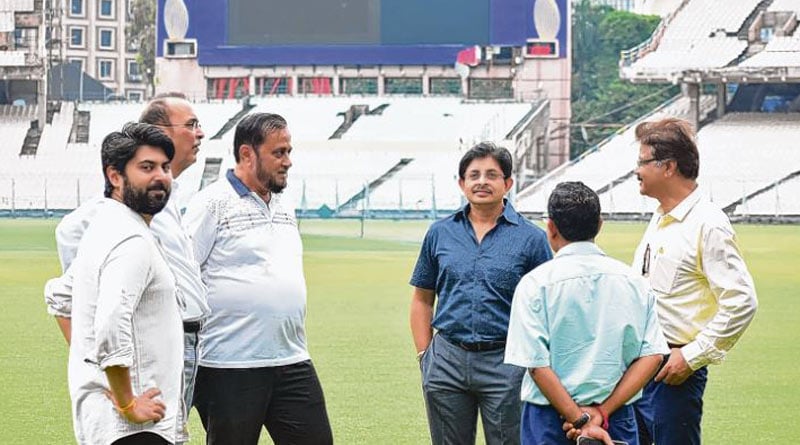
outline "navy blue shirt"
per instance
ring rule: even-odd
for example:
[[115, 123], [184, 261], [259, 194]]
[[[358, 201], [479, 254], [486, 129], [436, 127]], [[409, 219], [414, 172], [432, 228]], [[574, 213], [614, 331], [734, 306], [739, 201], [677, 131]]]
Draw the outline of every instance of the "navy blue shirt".
[[433, 327], [443, 335], [454, 341], [469, 343], [488, 341], [505, 341], [508, 329], [511, 304], [516, 286], [526, 273], [553, 257], [544, 231], [523, 217], [506, 200], [504, 210], [495, 227], [488, 232], [479, 245], [473, 228], [468, 218], [469, 204], [454, 214], [434, 223], [427, 232], [410, 283], [417, 288], [435, 290], [438, 301], [432, 323]]

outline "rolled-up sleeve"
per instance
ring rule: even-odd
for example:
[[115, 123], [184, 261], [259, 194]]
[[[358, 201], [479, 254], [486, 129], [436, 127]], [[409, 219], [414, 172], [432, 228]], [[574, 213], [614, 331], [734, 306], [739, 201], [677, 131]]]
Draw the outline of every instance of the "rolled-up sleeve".
[[702, 271], [718, 304], [718, 310], [713, 318], [691, 343], [683, 347], [681, 351], [690, 367], [695, 370], [709, 364], [719, 363], [742, 335], [753, 319], [758, 305], [754, 283], [741, 254], [732, 231], [725, 228], [712, 228], [703, 236], [702, 255]]
[[73, 279], [72, 274], [69, 269], [62, 276], [48, 280], [44, 287], [44, 296], [47, 307], [47, 312], [51, 315], [67, 318], [71, 318], [72, 308], [72, 285]]
[[132, 316], [144, 290], [152, 278], [152, 255], [157, 253], [152, 251], [145, 239], [141, 236], [133, 236], [125, 240], [113, 248], [100, 269], [97, 306], [93, 323], [96, 342], [95, 357], [88, 358], [104, 369], [113, 366], [131, 367], [133, 363], [134, 350]]

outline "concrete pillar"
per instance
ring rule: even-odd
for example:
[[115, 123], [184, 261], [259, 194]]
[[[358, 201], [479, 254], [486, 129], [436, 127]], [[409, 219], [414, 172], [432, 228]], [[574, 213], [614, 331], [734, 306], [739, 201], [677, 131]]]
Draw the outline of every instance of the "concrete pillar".
[[722, 118], [726, 112], [727, 96], [727, 89], [725, 83], [718, 83], [717, 86], [716, 112], [716, 118]]
[[695, 130], [699, 128], [700, 114], [700, 84], [696, 83], [687, 83], [687, 94], [689, 98], [689, 114], [688, 112], [689, 122], [694, 126]]
[[39, 85], [37, 93], [37, 99], [38, 109], [37, 118], [39, 123], [38, 127], [40, 131], [43, 130], [46, 124], [47, 108], [47, 71], [45, 70], [45, 74], [43, 78], [38, 82]]

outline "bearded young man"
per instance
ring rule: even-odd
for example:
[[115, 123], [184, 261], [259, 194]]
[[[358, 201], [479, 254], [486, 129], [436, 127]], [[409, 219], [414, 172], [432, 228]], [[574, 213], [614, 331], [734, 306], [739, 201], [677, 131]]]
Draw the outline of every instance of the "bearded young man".
[[175, 296], [175, 280], [149, 227], [154, 215], [161, 211], [169, 199], [171, 188], [170, 162], [174, 154], [173, 143], [160, 129], [147, 124], [128, 124], [121, 131], [109, 134], [103, 141], [101, 156], [105, 181], [106, 202], [84, 234], [71, 268], [73, 274], [71, 336], [68, 377], [76, 439], [79, 444], [173, 444], [186, 424], [182, 396], [182, 356], [183, 346], [180, 312]]
[[332, 437], [322, 389], [307, 349], [305, 332], [306, 292], [302, 258], [302, 245], [292, 203], [287, 203], [281, 192], [286, 187], [292, 152], [291, 136], [285, 120], [277, 114], [255, 113], [244, 118], [236, 127], [233, 152], [237, 164], [225, 176], [196, 195], [189, 204], [184, 219], [206, 285], [211, 313], [200, 337], [200, 355], [195, 404], [207, 434], [207, 444], [257, 444], [263, 425], [276, 444], [332, 444]]
[[[183, 229], [177, 195], [179, 183], [173, 180], [171, 196], [164, 209], [153, 218], [150, 229], [158, 240], [168, 264], [175, 278], [184, 331], [184, 402], [187, 412], [191, 408], [194, 384], [197, 370], [197, 354], [199, 333], [202, 323], [209, 311], [206, 299], [206, 289], [201, 280], [199, 266], [195, 261], [190, 240]], [[88, 201], [62, 219], [56, 229], [57, 248], [64, 273], [59, 277], [49, 280], [45, 287], [45, 298], [49, 313], [54, 316], [65, 338], [69, 344], [71, 333], [72, 285], [73, 278], [70, 267], [84, 233], [104, 207], [107, 199], [97, 198]], [[173, 92], [156, 96], [147, 104], [140, 117], [140, 122], [154, 125], [164, 132], [174, 145], [174, 156], [170, 164], [170, 172], [173, 179], [177, 179], [184, 170], [196, 162], [200, 144], [204, 136], [198, 119], [191, 105], [183, 94]], [[178, 442], [188, 442], [188, 432], [184, 431]]]

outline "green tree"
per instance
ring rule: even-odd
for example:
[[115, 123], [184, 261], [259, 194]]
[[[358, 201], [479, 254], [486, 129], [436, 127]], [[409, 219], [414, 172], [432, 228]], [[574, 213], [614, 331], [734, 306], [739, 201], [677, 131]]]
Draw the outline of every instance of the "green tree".
[[635, 46], [648, 39], [660, 22], [660, 18], [656, 16], [645, 16], [617, 10], [601, 5], [595, 5], [589, 0], [581, 0], [574, 5], [573, 24], [572, 121], [571, 140], [571, 157], [575, 158], [610, 135], [619, 128], [651, 110], [679, 92], [676, 86], [632, 84], [619, 78], [619, 60], [621, 51]]
[[137, 48], [138, 53], [136, 59], [139, 65], [141, 73], [150, 89], [150, 95], [154, 94], [155, 59], [156, 9], [156, 0], [131, 0], [128, 21], [126, 27], [126, 39], [132, 47]]

